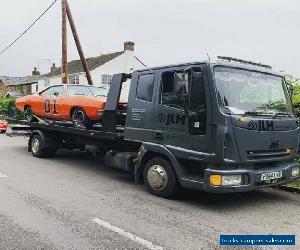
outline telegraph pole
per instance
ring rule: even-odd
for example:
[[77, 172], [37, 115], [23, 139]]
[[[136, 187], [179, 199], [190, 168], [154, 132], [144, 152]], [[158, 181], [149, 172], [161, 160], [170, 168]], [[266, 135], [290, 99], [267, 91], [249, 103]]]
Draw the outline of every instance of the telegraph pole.
[[82, 65], [86, 75], [87, 80], [89, 85], [93, 85], [93, 84], [91, 76], [88, 65], [83, 52], [79, 38], [75, 25], [73, 18], [68, 2], [66, 0], [66, 12], [69, 22], [73, 35], [76, 46], [81, 60]]
[[62, 82], [63, 84], [67, 84], [68, 82], [68, 70], [67, 51], [67, 0], [63, 0], [61, 1], [62, 7]]

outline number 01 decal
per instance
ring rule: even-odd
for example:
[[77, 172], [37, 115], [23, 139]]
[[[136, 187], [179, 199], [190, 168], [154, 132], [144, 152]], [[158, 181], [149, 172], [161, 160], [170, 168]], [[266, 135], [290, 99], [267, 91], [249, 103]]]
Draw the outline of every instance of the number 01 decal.
[[[44, 109], [46, 113], [51, 113], [51, 109], [50, 106], [51, 102], [50, 99], [46, 99], [44, 103]], [[53, 109], [52, 113], [54, 114], [58, 114], [57, 109], [57, 105], [56, 107], [57, 103], [57, 100], [55, 99], [53, 99]]]

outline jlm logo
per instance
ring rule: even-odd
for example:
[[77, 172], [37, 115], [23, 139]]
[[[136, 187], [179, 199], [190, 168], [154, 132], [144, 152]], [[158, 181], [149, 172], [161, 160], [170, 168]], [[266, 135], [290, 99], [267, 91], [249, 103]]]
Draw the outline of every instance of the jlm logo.
[[276, 140], [276, 141], [272, 139], [271, 142], [271, 144], [269, 146], [269, 150], [278, 150], [279, 148], [279, 140]]
[[166, 123], [164, 124], [168, 126], [168, 125], [173, 124], [185, 125], [185, 115], [173, 114], [166, 114], [160, 113], [157, 118], [157, 122], [160, 123]]

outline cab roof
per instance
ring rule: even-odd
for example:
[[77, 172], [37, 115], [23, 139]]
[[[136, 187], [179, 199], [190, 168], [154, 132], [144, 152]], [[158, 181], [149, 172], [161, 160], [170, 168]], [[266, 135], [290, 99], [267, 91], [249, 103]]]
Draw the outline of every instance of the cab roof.
[[201, 64], [205, 64], [209, 66], [211, 69], [216, 66], [220, 66], [236, 68], [248, 70], [261, 72], [279, 76], [283, 76], [282, 74], [269, 68], [257, 65], [254, 65], [241, 62], [236, 62], [217, 59], [219, 60], [211, 61], [207, 61], [207, 60], [192, 62], [183, 63], [168, 65], [149, 68], [142, 69], [135, 71], [138, 72], [143, 72], [160, 70], [177, 67], [181, 67], [185, 66], [187, 67]]

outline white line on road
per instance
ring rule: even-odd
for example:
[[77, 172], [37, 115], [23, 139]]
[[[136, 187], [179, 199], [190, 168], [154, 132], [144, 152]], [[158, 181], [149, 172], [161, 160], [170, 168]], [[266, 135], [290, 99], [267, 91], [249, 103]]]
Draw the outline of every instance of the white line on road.
[[138, 243], [151, 250], [163, 250], [163, 248], [152, 243], [138, 236], [132, 234], [116, 226], [111, 225], [110, 223], [104, 221], [97, 218], [94, 218], [92, 221], [114, 232], [118, 233], [118, 234], [127, 238], [137, 243]]
[[0, 178], [6, 178], [9, 177], [5, 175], [1, 173], [0, 173]]

